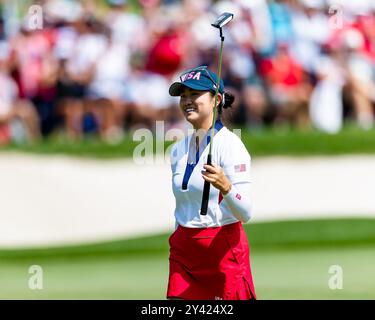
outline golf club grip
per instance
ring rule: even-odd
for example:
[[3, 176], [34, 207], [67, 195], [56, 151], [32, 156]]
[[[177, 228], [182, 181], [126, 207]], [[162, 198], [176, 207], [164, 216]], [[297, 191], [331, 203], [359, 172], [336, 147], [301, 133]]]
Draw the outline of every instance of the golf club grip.
[[[206, 181], [204, 182], [204, 186], [202, 198], [201, 209], [200, 214], [203, 215], [207, 215], [208, 206], [210, 189], [210, 182]], [[207, 164], [210, 165], [211, 165], [211, 154], [208, 154], [207, 160]]]

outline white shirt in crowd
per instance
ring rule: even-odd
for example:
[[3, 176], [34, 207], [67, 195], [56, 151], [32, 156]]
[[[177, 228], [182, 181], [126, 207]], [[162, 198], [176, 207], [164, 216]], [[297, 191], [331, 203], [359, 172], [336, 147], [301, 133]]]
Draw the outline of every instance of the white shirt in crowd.
[[342, 92], [345, 81], [344, 73], [337, 61], [330, 56], [322, 56], [316, 68], [318, 74], [320, 78], [312, 93], [309, 104], [309, 114], [313, 125], [320, 130], [333, 134], [338, 132], [341, 130], [343, 123], [343, 111]]
[[8, 75], [4, 73], [0, 72], [0, 116], [4, 116], [8, 114], [11, 110], [18, 96], [18, 89], [16, 84], [14, 80]]
[[[239, 221], [246, 222], [251, 218], [251, 158], [241, 139], [225, 127], [221, 127], [221, 129], [215, 134], [212, 149], [212, 162], [217, 164], [223, 168], [225, 174], [232, 183], [231, 191], [226, 195], [222, 196], [219, 190], [211, 185], [207, 215], [200, 215], [201, 204], [204, 182], [202, 175], [203, 166], [207, 160], [209, 145], [205, 143], [206, 139], [201, 143], [199, 160], [196, 162], [195, 134], [190, 135], [176, 143], [173, 147], [171, 151], [172, 187], [176, 202], [175, 215], [176, 225], [193, 228], [216, 227], [234, 223]], [[217, 122], [218, 128], [222, 126], [220, 122]], [[192, 171], [190, 177], [188, 177], [188, 171]]]

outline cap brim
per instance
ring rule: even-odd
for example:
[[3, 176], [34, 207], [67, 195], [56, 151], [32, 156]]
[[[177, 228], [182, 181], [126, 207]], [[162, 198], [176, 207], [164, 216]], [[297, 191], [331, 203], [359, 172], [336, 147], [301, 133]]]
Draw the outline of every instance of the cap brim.
[[183, 83], [179, 82], [175, 82], [170, 86], [169, 90], [169, 94], [172, 96], [180, 96], [184, 88], [189, 88], [194, 90], [203, 91], [211, 91], [212, 89], [205, 86], [199, 85], [195, 83], [189, 83], [187, 82]]

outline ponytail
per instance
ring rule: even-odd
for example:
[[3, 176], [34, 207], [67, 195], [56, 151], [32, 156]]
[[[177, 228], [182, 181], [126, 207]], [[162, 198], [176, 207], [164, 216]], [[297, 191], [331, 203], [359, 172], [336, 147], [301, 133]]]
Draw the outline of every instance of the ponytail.
[[223, 107], [225, 109], [231, 108], [234, 101], [235, 101], [235, 97], [232, 93], [228, 92], [226, 92], [222, 94], [223, 100], [220, 104], [218, 108], [218, 112], [221, 116], [222, 112]]
[[232, 107], [233, 102], [235, 101], [235, 97], [232, 93], [228, 92], [227, 92], [223, 94], [224, 100], [224, 104], [221, 106], [225, 109]]

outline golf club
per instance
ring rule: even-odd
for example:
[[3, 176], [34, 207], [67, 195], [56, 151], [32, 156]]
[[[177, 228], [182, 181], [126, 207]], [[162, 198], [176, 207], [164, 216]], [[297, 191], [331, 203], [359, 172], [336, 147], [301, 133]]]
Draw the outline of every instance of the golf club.
[[[222, 58], [224, 39], [222, 28], [232, 20], [234, 15], [231, 13], [225, 12], [217, 18], [217, 20], [211, 25], [214, 27], [219, 29], [220, 33], [221, 44], [220, 49], [218, 66], [217, 79], [215, 95], [215, 99], [213, 119], [211, 129], [211, 138], [209, 146], [209, 150], [207, 158], [207, 164], [210, 165], [212, 164], [212, 148], [215, 131], [215, 125], [217, 114], [217, 106], [218, 94], [220, 83], [221, 78]], [[204, 185], [200, 214], [203, 215], [207, 215], [208, 204], [209, 200], [210, 182], [206, 181], [205, 180]]]

